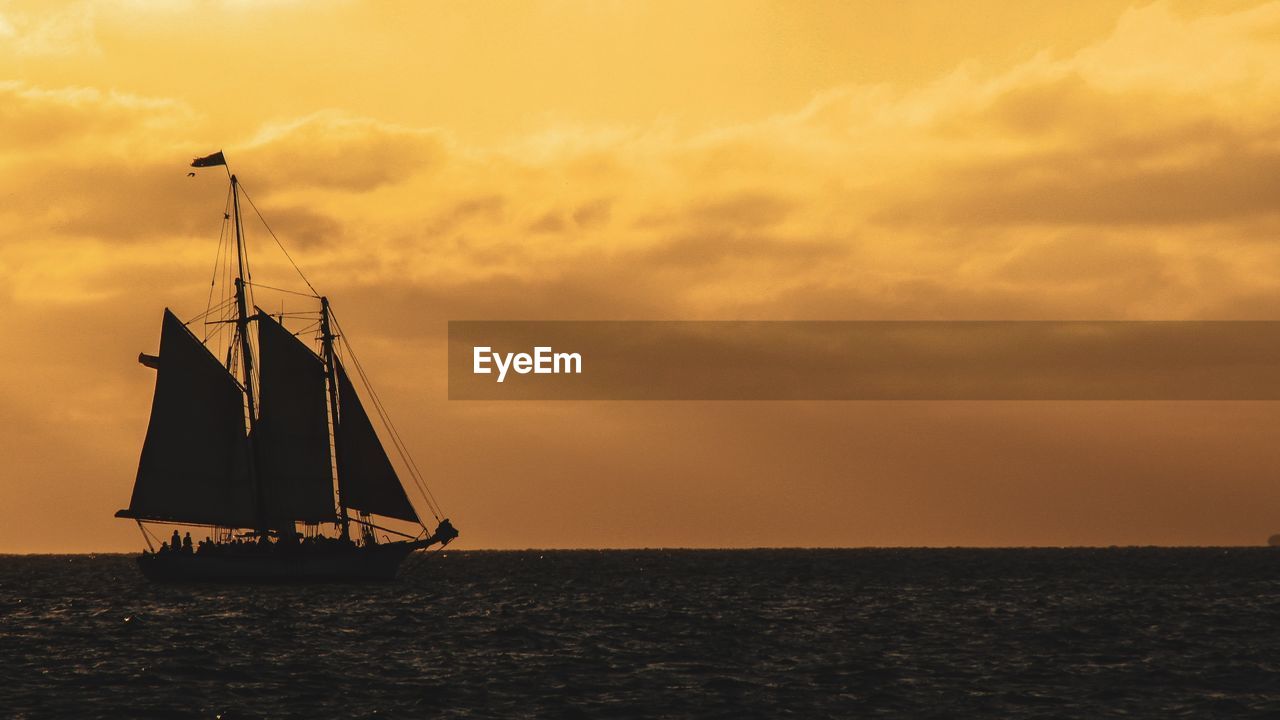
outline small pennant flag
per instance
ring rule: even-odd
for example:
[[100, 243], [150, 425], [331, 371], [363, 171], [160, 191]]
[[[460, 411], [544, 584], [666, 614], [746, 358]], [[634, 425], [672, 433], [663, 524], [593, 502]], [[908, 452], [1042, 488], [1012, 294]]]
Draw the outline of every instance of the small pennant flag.
[[225, 166], [226, 162], [222, 151], [217, 152], [207, 156], [194, 158], [189, 166], [198, 168], [202, 167]]

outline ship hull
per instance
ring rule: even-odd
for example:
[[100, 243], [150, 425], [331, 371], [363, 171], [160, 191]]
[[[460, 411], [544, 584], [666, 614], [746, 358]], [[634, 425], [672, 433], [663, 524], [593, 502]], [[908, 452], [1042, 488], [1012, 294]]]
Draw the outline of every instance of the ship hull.
[[420, 544], [408, 542], [396, 542], [367, 547], [327, 548], [320, 551], [298, 550], [262, 552], [249, 551], [236, 554], [187, 554], [179, 553], [159, 554], [145, 553], [137, 559], [140, 570], [150, 580], [164, 582], [252, 582], [256, 583], [291, 582], [386, 582], [394, 580], [402, 563]]

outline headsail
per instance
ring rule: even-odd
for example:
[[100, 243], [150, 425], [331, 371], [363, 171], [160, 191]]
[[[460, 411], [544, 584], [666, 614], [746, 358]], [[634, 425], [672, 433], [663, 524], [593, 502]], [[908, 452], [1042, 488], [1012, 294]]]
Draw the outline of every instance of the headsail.
[[272, 525], [297, 520], [312, 522], [334, 521], [335, 513], [326, 402], [325, 370], [323, 361], [302, 342], [258, 308], [259, 368], [259, 409], [254, 438], [257, 477], [264, 487], [264, 497], [267, 504], [265, 516]]
[[117, 515], [139, 519], [249, 527], [254, 523], [254, 499], [248, 460], [243, 393], [234, 378], [174, 314], [166, 308], [162, 326], [159, 365], [150, 419], [129, 508]]
[[339, 489], [344, 505], [361, 511], [419, 523], [416, 512], [408, 499], [392, 465], [340, 361], [336, 366], [339, 401], [339, 420], [335, 432]]

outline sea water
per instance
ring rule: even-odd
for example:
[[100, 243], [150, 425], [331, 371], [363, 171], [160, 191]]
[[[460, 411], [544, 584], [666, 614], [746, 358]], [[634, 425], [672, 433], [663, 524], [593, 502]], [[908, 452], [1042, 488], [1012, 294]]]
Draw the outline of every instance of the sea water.
[[444, 552], [412, 558], [396, 583], [371, 585], [202, 586], [149, 584], [127, 556], [0, 556], [0, 712], [6, 717], [272, 717], [967, 717], [1169, 717], [1280, 716], [1280, 549], [1144, 549], [617, 551]]

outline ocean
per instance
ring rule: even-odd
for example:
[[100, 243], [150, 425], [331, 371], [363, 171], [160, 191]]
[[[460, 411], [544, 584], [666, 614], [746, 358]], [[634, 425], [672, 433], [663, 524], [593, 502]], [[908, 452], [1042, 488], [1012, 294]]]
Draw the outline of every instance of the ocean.
[[141, 577], [129, 555], [0, 556], [0, 713], [10, 718], [343, 718], [918, 717], [925, 718], [1280, 717], [1280, 549], [1114, 549], [869, 549], [841, 550], [447, 551], [410, 559], [397, 583], [371, 585], [213, 586], [150, 584]]

